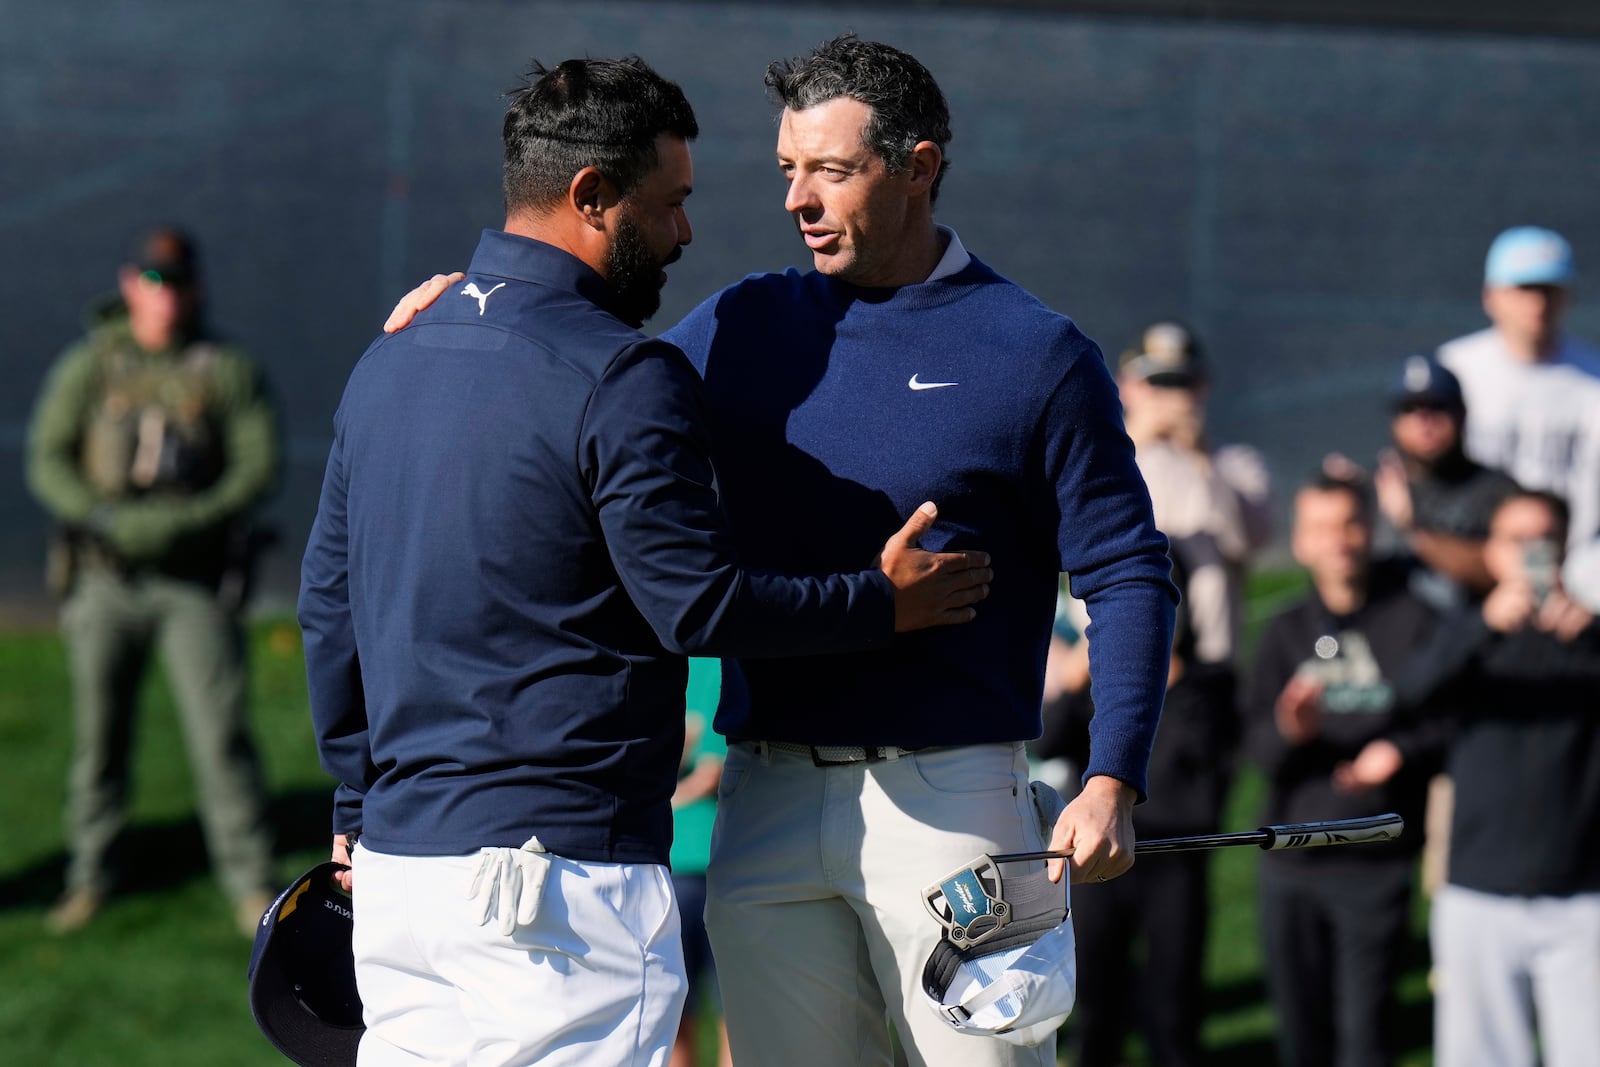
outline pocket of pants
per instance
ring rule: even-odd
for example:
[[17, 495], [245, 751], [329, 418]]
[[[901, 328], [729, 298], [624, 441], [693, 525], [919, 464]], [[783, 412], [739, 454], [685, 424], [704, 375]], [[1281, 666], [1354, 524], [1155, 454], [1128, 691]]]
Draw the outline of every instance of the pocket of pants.
[[676, 901], [670, 874], [664, 866], [656, 864], [636, 864], [624, 879], [619, 889], [626, 899], [619, 909], [619, 916], [641, 951], [648, 952], [659, 947], [666, 939], [681, 940]]
[[1016, 797], [1025, 785], [1025, 776], [1018, 772], [1013, 745], [981, 745], [921, 751], [904, 758], [912, 761], [918, 778], [927, 788], [940, 795], [974, 797], [1008, 794]]
[[1042, 842], [1046, 847], [1053, 836], [1055, 825], [1067, 804], [1055, 789], [1046, 783], [1038, 781], [1030, 781], [1029, 786], [1031, 804], [1038, 818]]
[[734, 796], [746, 781], [754, 756], [753, 746], [743, 743], [728, 746], [718, 784], [717, 797], [719, 802]]

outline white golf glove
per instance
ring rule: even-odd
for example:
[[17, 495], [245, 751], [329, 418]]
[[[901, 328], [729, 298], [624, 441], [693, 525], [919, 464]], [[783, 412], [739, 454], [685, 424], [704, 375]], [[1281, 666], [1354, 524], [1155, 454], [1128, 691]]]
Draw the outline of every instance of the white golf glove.
[[536, 837], [532, 837], [519, 848], [493, 847], [482, 849], [480, 863], [466, 896], [480, 906], [478, 925], [486, 925], [497, 917], [501, 935], [510, 935], [517, 926], [530, 924], [535, 917], [551, 863], [548, 853]]

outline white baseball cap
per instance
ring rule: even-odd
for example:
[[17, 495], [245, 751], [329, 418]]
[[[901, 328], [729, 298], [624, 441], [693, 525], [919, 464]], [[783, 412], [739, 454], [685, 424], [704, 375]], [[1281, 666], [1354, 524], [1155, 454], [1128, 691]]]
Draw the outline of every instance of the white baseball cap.
[[[946, 930], [925, 965], [922, 985], [928, 1005], [952, 1028], [967, 1033], [997, 1037], [1012, 1044], [1034, 1046], [1050, 1038], [1063, 1024], [1075, 1003], [1076, 981], [1075, 937], [1070, 917], [1068, 878], [1051, 884], [1040, 861], [1029, 874], [1005, 878], [1002, 886], [998, 865], [980, 860], [930, 889], [924, 900]], [[1003, 902], [1004, 921], [961, 947], [950, 938], [950, 915], [941, 913], [952, 900], [959, 907], [972, 897], [975, 886], [992, 905]]]

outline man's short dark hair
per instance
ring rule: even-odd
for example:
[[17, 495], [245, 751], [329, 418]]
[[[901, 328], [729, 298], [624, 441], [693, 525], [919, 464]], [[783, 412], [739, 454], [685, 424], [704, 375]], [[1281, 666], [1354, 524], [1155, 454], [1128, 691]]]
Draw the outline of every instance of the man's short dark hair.
[[1552, 540], [1563, 543], [1567, 540], [1570, 523], [1570, 506], [1563, 496], [1549, 491], [1525, 489], [1519, 489], [1506, 497], [1495, 507], [1491, 522], [1507, 507], [1520, 502], [1534, 502], [1546, 508], [1552, 517]]
[[507, 215], [526, 209], [545, 210], [562, 201], [576, 172], [592, 165], [616, 186], [620, 197], [627, 198], [659, 163], [655, 140], [663, 133], [691, 140], [699, 134], [696, 118], [681, 88], [659, 75], [635, 55], [619, 59], [573, 59], [549, 69], [535, 61], [522, 87], [510, 93], [502, 131], [505, 149], [503, 187]]
[[1370, 522], [1373, 516], [1374, 502], [1368, 481], [1363, 477], [1339, 475], [1319, 470], [1301, 484], [1299, 492], [1340, 493], [1347, 494], [1356, 504], [1359, 512], [1364, 521]]
[[[912, 151], [919, 142], [932, 141], [943, 151], [952, 137], [946, 99], [928, 70], [911, 55], [881, 43], [861, 40], [847, 32], [818, 46], [809, 56], [777, 61], [768, 66], [764, 80], [776, 102], [786, 110], [801, 111], [844, 96], [871, 107], [872, 117], [863, 130], [863, 144], [882, 160], [890, 173], [901, 173], [909, 168]], [[930, 202], [935, 199], [949, 162], [947, 156], [932, 184]]]

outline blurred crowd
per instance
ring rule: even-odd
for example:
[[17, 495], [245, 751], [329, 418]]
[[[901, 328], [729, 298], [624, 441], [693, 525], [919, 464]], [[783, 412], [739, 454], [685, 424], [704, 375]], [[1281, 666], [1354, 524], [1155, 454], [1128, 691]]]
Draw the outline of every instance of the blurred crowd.
[[[1418, 872], [1430, 897], [1438, 1062], [1532, 1063], [1537, 1046], [1551, 1064], [1594, 1062], [1600, 1032], [1600, 772], [1600, 627], [1600, 352], [1562, 331], [1576, 273], [1569, 244], [1551, 231], [1522, 226], [1502, 233], [1487, 253], [1482, 297], [1489, 327], [1397, 361], [1388, 398], [1392, 445], [1375, 457], [1352, 456], [1330, 440], [1326, 463], [1293, 488], [1289, 546], [1310, 587], [1266, 620], [1247, 653], [1246, 578], [1273, 535], [1274, 494], [1262, 455], [1246, 445], [1211, 441], [1206, 419], [1212, 355], [1184, 324], [1155, 322], [1115, 362], [1125, 419], [1183, 595], [1146, 803], [1134, 813], [1140, 838], [1215, 832], [1241, 761], [1255, 765], [1267, 781], [1262, 823], [1289, 823], [1399, 812], [1408, 832], [1388, 845], [1266, 854], [1260, 864], [1260, 929], [1283, 1064], [1380, 1064], [1392, 1061], [1396, 986]], [[163, 655], [189, 744], [211, 859], [247, 931], [271, 898], [270, 841], [247, 719], [239, 612], [260, 537], [250, 516], [271, 487], [278, 464], [277, 416], [250, 358], [206, 331], [198, 254], [188, 236], [166, 228], [146, 235], [117, 276], [118, 295], [49, 375], [29, 433], [28, 484], [59, 525], [51, 567], [71, 659], [77, 737], [69, 779], [67, 887], [47, 921], [61, 933], [89, 924], [114, 886], [114, 843], [126, 817], [134, 705], [147, 659]], [[1137, 1033], [1157, 1065], [1199, 1063], [1209, 898], [1207, 855], [1150, 857], [1126, 877], [1072, 889], [1082, 981], [1067, 1032], [1069, 1062], [1087, 1067], [1122, 1063], [1129, 1033]], [[714, 662], [696, 662], [672, 862], [684, 915], [699, 915], [722, 750], [710, 725], [717, 685]], [[1046, 681], [1045, 734], [1031, 747], [1041, 775], [1069, 797], [1086, 762], [1091, 702], [1084, 609], [1063, 595]], [[716, 994], [704, 928], [685, 923], [686, 954], [708, 997]], [[697, 1030], [686, 1026], [674, 1063], [695, 1063]]]
[[[1240, 655], [1244, 580], [1252, 557], [1268, 543], [1269, 488], [1262, 458], [1246, 446], [1213, 444], [1206, 435], [1207, 361], [1199, 341], [1179, 323], [1155, 323], [1119, 359], [1119, 383], [1126, 421], [1183, 594], [1163, 714], [1150, 765], [1150, 800], [1134, 811], [1139, 839], [1215, 832], [1238, 763], [1252, 763], [1266, 779], [1263, 825], [1398, 813], [1408, 831], [1383, 846], [1267, 853], [1259, 867], [1260, 935], [1284, 1065], [1368, 1065], [1394, 1062], [1396, 993], [1419, 870], [1430, 904], [1437, 1063], [1591, 1064], [1600, 1045], [1600, 866], [1587, 844], [1600, 838], [1600, 631], [1593, 614], [1600, 606], [1600, 351], [1562, 331], [1575, 274], [1570, 245], [1553, 231], [1521, 226], [1501, 233], [1487, 253], [1482, 292], [1488, 328], [1398, 361], [1388, 399], [1392, 445], [1370, 459], [1336, 451], [1292, 490], [1291, 552], [1311, 588], [1264, 620], [1251, 655]], [[1138, 1032], [1156, 1065], [1198, 1064], [1208, 914], [1206, 852], [1149, 857], [1115, 883], [1074, 887], [1081, 987], [1067, 1036], [1068, 1062], [1084, 1067], [1122, 1064], [1129, 1032]], [[1082, 609], [1063, 595], [1046, 688], [1045, 733], [1033, 750], [1055, 786], [1069, 793], [1087, 752], [1091, 703]]]

